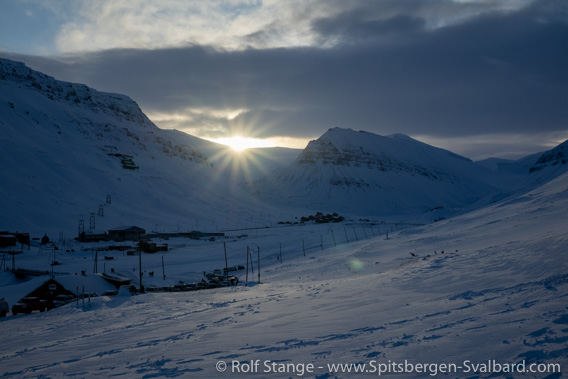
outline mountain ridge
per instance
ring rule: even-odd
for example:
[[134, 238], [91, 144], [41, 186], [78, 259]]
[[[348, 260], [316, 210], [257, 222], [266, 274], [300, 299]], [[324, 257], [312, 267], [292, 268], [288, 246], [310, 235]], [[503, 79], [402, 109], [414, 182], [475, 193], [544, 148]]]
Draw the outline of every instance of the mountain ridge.
[[[0, 126], [3, 132], [0, 138], [0, 159], [4, 165], [2, 184], [0, 188], [0, 202], [3, 212], [0, 230], [75, 231], [79, 220], [88, 220], [93, 212], [97, 217], [97, 227], [110, 227], [137, 223], [146, 228], [171, 230], [178, 228], [190, 229], [206, 219], [209, 230], [217, 227], [211, 220], [211, 214], [216, 219], [223, 217], [225, 226], [239, 222], [240, 217], [249, 213], [248, 209], [263, 209], [262, 205], [244, 191], [237, 188], [226, 191], [220, 183], [221, 172], [199, 148], [204, 145], [195, 137], [168, 130], [161, 130], [150, 121], [133, 100], [126, 96], [100, 92], [85, 86], [59, 81], [30, 69], [20, 63], [0, 59]], [[112, 195], [112, 205], [106, 203], [106, 195]], [[229, 149], [219, 146], [218, 151]]]
[[[22, 63], [0, 59], [0, 158], [5, 168], [0, 193], [0, 206], [4, 212], [0, 229], [46, 231], [75, 230], [78, 220], [87, 220], [95, 212], [99, 228], [101, 221], [105, 227], [138, 223], [147, 228], [162, 230], [204, 228], [217, 230], [241, 227], [246, 224], [269, 225], [276, 220], [277, 214], [322, 211], [340, 212], [357, 217], [364, 215], [433, 221], [485, 205], [530, 185], [536, 185], [559, 175], [566, 170], [564, 144], [553, 151], [536, 154], [512, 164], [509, 174], [490, 170], [450, 151], [431, 146], [401, 133], [383, 136], [364, 131], [332, 128], [301, 151], [290, 165], [285, 165], [296, 151], [257, 149], [237, 155], [231, 149], [176, 130], [162, 130], [152, 123], [133, 100], [124, 95], [100, 92], [81, 84], [63, 82], [30, 69]], [[107, 195], [113, 195], [112, 206], [104, 201]], [[516, 184], [502, 183], [505, 176]], [[539, 167], [528, 173], [529, 167]]]

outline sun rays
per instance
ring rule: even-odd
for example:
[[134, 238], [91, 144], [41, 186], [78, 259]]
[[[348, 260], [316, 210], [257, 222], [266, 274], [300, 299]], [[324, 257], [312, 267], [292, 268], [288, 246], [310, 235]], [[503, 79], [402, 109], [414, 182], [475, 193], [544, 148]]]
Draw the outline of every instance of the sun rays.
[[253, 186], [255, 179], [270, 172], [270, 168], [267, 164], [271, 157], [260, 147], [249, 144], [250, 141], [231, 141], [231, 144], [225, 143], [227, 147], [223, 149], [219, 149], [217, 153], [211, 157], [211, 161], [215, 162], [219, 174], [218, 178], [228, 185], [248, 183], [246, 185]]
[[274, 147], [275, 145], [268, 140], [247, 137], [235, 136], [234, 137], [222, 138], [216, 139], [215, 142], [229, 146], [236, 151], [242, 151], [246, 149], [253, 148], [259, 148]]

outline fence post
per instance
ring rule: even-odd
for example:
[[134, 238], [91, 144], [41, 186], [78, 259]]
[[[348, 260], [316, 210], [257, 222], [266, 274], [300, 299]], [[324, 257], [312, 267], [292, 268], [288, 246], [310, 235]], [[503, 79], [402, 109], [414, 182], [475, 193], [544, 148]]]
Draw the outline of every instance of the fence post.
[[331, 231], [334, 243], [334, 246], [337, 246], [336, 241], [334, 235], [333, 229], [331, 229]]

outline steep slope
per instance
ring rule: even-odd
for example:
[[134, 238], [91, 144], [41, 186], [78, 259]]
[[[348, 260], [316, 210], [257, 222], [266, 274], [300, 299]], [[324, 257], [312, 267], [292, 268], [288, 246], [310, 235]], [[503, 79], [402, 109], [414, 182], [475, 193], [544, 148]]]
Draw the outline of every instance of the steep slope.
[[[97, 229], [104, 229], [125, 224], [135, 224], [148, 229], [166, 229], [217, 228], [216, 222], [222, 221], [225, 227], [259, 204], [244, 192], [225, 184], [225, 176], [201, 149], [216, 150], [213, 144], [179, 132], [160, 130], [144, 115], [136, 103], [126, 96], [99, 92], [83, 85], [63, 82], [32, 70], [22, 64], [7, 60], [0, 60], [0, 158], [2, 164], [2, 178], [0, 186], [0, 230], [73, 233], [78, 228], [79, 220], [84, 220], [87, 230], [91, 225], [91, 213], [95, 214]], [[216, 152], [229, 150], [218, 146]]]
[[476, 163], [488, 169], [497, 174], [498, 180], [492, 182], [501, 188], [504, 192], [513, 193], [519, 193], [542, 185], [568, 171], [568, 140], [551, 149], [540, 153], [532, 154], [514, 161], [508, 160], [502, 160], [493, 158]]
[[300, 204], [307, 207], [333, 207], [342, 212], [373, 215], [402, 215], [425, 213], [437, 208], [438, 212], [429, 214], [434, 218], [446, 213], [463, 209], [482, 199], [489, 199], [497, 190], [482, 180], [492, 175], [489, 171], [454, 153], [427, 145], [402, 134], [381, 136], [366, 132], [356, 132], [351, 129], [331, 129], [317, 140], [311, 141], [292, 166], [276, 171], [270, 176], [253, 184], [253, 189], [261, 198], [268, 199], [284, 198], [291, 204]]
[[529, 172], [534, 177], [534, 180], [538, 180], [542, 182], [545, 182], [554, 178], [568, 171], [568, 141], [565, 141], [554, 148], [541, 154], [533, 165], [530, 167]]

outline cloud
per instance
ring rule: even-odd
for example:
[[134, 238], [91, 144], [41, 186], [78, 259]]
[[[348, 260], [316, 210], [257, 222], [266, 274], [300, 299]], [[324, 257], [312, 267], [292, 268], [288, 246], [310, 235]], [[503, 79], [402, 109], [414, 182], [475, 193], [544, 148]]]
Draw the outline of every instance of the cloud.
[[[119, 48], [64, 56], [57, 59], [26, 57], [22, 59], [32, 66], [64, 80], [83, 82], [97, 89], [128, 94], [149, 114], [178, 115], [170, 119], [162, 116], [157, 125], [192, 131], [198, 136], [215, 137], [243, 133], [259, 138], [272, 136], [315, 138], [331, 127], [347, 127], [385, 134], [398, 132], [440, 139], [479, 135], [530, 135], [536, 133], [559, 133], [565, 131], [568, 111], [568, 46], [565, 37], [568, 33], [567, 6], [565, 2], [543, 0], [525, 5], [507, 1], [487, 3], [442, 0], [429, 2], [364, 2], [324, 2], [301, 3], [297, 10], [282, 7], [282, 20], [267, 19], [266, 23], [239, 34], [242, 43], [257, 48], [229, 49], [194, 44], [180, 47], [132, 49]], [[310, 32], [308, 40], [319, 41], [318, 45], [288, 43], [294, 47], [273, 47], [289, 36], [295, 24]], [[250, 12], [264, 11], [251, 7]], [[288, 26], [283, 20], [294, 20]]]
[[367, 40], [373, 41], [380, 40], [390, 44], [399, 42], [397, 37], [407, 34], [421, 32], [425, 26], [425, 20], [421, 18], [404, 15], [399, 15], [386, 19], [380, 19], [366, 20], [366, 14], [361, 10], [344, 13], [333, 19], [321, 19], [314, 22], [314, 28], [324, 41], [331, 39], [335, 43], [360, 43]]
[[[49, 48], [55, 46], [58, 54], [88, 52], [110, 49], [126, 48], [153, 49], [185, 46], [189, 44], [213, 46], [218, 49], [235, 50], [246, 48], [267, 48], [311, 46], [322, 43], [322, 31], [327, 28], [329, 32], [357, 32], [347, 28], [356, 26], [348, 18], [356, 17], [365, 22], [368, 28], [376, 27], [386, 20], [424, 20], [429, 28], [433, 28], [462, 21], [483, 12], [508, 9], [517, 9], [525, 4], [527, 0], [497, 0], [489, 2], [441, 0], [430, 1], [414, 0], [383, 0], [377, 3], [364, 0], [345, 1], [329, 0], [271, 0], [267, 1], [251, 0], [164, 0], [157, 2], [150, 0], [103, 0], [84, 2], [64, 0], [55, 3], [36, 0], [28, 0], [13, 5], [5, 9], [5, 21], [15, 20], [12, 24], [22, 24], [22, 30], [31, 31], [42, 41], [52, 37], [53, 42], [48, 43]], [[21, 19], [21, 13], [42, 15], [34, 24]], [[18, 37], [10, 33], [6, 33], [7, 44]], [[364, 23], [359, 23], [358, 32], [365, 33]], [[28, 37], [36, 49], [44, 50]], [[35, 27], [38, 22], [42, 24], [41, 30]], [[327, 44], [336, 42], [327, 38]]]
[[158, 48], [183, 46], [188, 44], [207, 45], [227, 50], [233, 50], [258, 45], [273, 47], [308, 44], [309, 38], [297, 22], [294, 28], [287, 27], [295, 13], [294, 6], [301, 7], [302, 1], [292, 0], [284, 2], [233, 0], [202, 1], [198, 0], [165, 0], [158, 2], [151, 0], [142, 0], [135, 2], [127, 0], [113, 0], [111, 1], [72, 2], [68, 5], [72, 10], [69, 18], [62, 24], [56, 38], [57, 46], [60, 53], [70, 53], [122, 48], [154, 49]]

